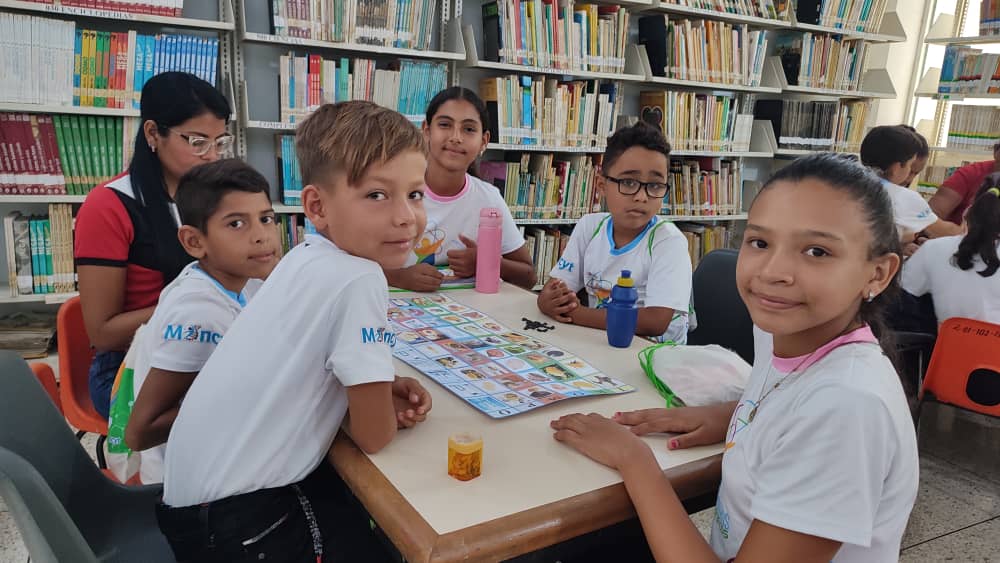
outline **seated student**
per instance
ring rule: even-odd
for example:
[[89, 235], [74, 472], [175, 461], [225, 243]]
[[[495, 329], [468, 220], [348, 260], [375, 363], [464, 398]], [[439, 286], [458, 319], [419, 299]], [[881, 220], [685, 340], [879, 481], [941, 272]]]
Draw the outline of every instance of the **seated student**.
[[[584, 215], [577, 224], [562, 255], [537, 299], [539, 310], [557, 320], [594, 328], [606, 329], [606, 304], [611, 290], [623, 269], [631, 270], [639, 296], [639, 310], [636, 335], [661, 337], [682, 345], [687, 342], [688, 310], [692, 288], [692, 268], [686, 239], [673, 224], [657, 216], [668, 190], [669, 146], [659, 130], [641, 121], [635, 125], [621, 129], [609, 138], [595, 188], [604, 196], [609, 212]], [[586, 288], [589, 306], [582, 307], [576, 294], [582, 288]]]
[[385, 271], [390, 286], [417, 291], [436, 291], [444, 277], [434, 266], [448, 265], [458, 278], [474, 277], [476, 269], [476, 242], [480, 213], [482, 208], [498, 208], [503, 216], [501, 251], [501, 279], [528, 289], [535, 285], [535, 272], [530, 252], [499, 190], [469, 173], [478, 157], [482, 156], [490, 139], [489, 116], [485, 103], [471, 90], [456, 86], [440, 91], [428, 105], [423, 131], [429, 150], [425, 176], [426, 186], [424, 205], [427, 215], [427, 226], [405, 268]]
[[[616, 414], [611, 420], [597, 414], [565, 416], [552, 422], [555, 439], [620, 472], [641, 522], [656, 561], [701, 562], [834, 563], [857, 562], [885, 563], [898, 561], [900, 544], [918, 489], [918, 457], [914, 427], [898, 375], [877, 341], [883, 309], [894, 288], [901, 258], [889, 199], [871, 172], [834, 154], [805, 156], [778, 171], [763, 187], [751, 207], [736, 272], [736, 283], [755, 325], [755, 364], [741, 400], [713, 406], [652, 409]], [[710, 542], [706, 542], [691, 521], [647, 444], [636, 436], [663, 432], [680, 433], [668, 441], [669, 450], [725, 442], [721, 480]]]
[[[911, 188], [913, 183], [920, 174], [924, 170], [929, 159], [930, 154], [929, 145], [925, 137], [910, 125], [902, 124], [900, 126], [913, 134], [918, 142], [918, 149], [915, 158], [911, 164], [909, 176], [899, 185], [907, 188]], [[960, 225], [962, 221], [951, 221]], [[942, 215], [938, 214], [939, 218]]]
[[995, 143], [992, 148], [993, 152], [993, 159], [968, 164], [958, 169], [942, 183], [928, 203], [937, 215], [952, 223], [961, 224], [965, 213], [987, 176], [995, 172], [1000, 172], [1000, 143]]
[[915, 191], [902, 186], [901, 183], [906, 181], [919, 152], [921, 143], [916, 134], [901, 126], [876, 126], [866, 136], [862, 142], [860, 149], [862, 163], [873, 169], [879, 177], [892, 202], [895, 220], [900, 238], [904, 245], [913, 242], [919, 237], [931, 238], [961, 234], [962, 228], [958, 225], [942, 221], [932, 211], [925, 200]]
[[266, 179], [251, 167], [238, 159], [226, 159], [195, 167], [181, 178], [174, 200], [182, 221], [178, 237], [186, 252], [198, 260], [186, 267], [162, 292], [157, 306], [143, 333], [139, 356], [146, 365], [136, 365], [135, 380], [136, 398], [126, 429], [126, 445], [141, 454], [140, 477], [144, 484], [161, 483], [166, 440], [186, 392], [230, 326], [276, 264], [280, 250], [278, 234]]
[[366, 101], [322, 105], [297, 127], [296, 150], [304, 183], [302, 198], [304, 212], [318, 231], [285, 255], [207, 361], [185, 397], [169, 437], [165, 461], [163, 503], [156, 508], [159, 525], [179, 561], [379, 561], [381, 553], [366, 516], [355, 508], [349, 493], [325, 459], [346, 414], [351, 414], [345, 429], [361, 450], [373, 454], [387, 445], [400, 429], [424, 420], [432, 404], [429, 394], [415, 379], [395, 376], [391, 350], [396, 336], [387, 330], [388, 289], [382, 270], [402, 267], [425, 223], [423, 207], [425, 147], [421, 134], [404, 116]]
[[971, 318], [1000, 324], [1000, 276], [996, 275], [1000, 265], [998, 250], [1000, 243], [1000, 172], [989, 176], [980, 189], [966, 215], [968, 233], [963, 236], [945, 237], [927, 241], [904, 265], [901, 280], [903, 290], [917, 298], [929, 293], [933, 299], [934, 313], [939, 324], [948, 318], [957, 317]]

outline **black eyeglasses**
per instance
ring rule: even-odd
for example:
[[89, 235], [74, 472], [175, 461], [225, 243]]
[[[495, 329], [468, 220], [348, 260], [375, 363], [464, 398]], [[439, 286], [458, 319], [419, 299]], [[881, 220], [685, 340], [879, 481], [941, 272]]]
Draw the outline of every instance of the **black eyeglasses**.
[[638, 193], [640, 189], [644, 189], [648, 197], [653, 198], [661, 198], [665, 197], [669, 189], [669, 184], [658, 182], [642, 182], [638, 180], [627, 178], [615, 178], [607, 175], [603, 175], [606, 179], [617, 184], [619, 193], [626, 195], [634, 195]]

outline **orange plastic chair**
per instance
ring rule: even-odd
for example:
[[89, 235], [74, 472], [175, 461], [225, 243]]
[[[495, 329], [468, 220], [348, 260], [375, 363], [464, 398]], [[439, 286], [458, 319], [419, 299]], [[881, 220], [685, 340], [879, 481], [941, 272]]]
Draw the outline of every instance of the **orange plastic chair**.
[[964, 318], [946, 319], [940, 327], [928, 369], [919, 394], [921, 403], [927, 398], [982, 414], [1000, 417], [1000, 325]]
[[99, 434], [96, 451], [99, 467], [104, 470], [107, 466], [103, 448], [108, 429], [106, 420], [98, 414], [94, 408], [90, 397], [88, 383], [89, 369], [94, 356], [94, 352], [85, 328], [79, 296], [73, 297], [61, 305], [57, 317], [57, 345], [59, 361], [60, 385], [60, 394], [65, 417], [72, 426], [78, 429], [78, 439], [88, 432]]
[[60, 413], [64, 413], [63, 412], [59, 391], [55, 376], [51, 366], [43, 362], [33, 362], [30, 366], [36, 377], [57, 408]]

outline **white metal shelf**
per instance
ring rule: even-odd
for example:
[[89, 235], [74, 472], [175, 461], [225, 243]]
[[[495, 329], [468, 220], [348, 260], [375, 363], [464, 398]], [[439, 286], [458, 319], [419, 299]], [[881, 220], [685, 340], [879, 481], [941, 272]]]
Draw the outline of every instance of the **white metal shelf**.
[[993, 152], [986, 150], [978, 150], [963, 148], [955, 148], [943, 146], [928, 147], [930, 151], [952, 154], [965, 156], [969, 156], [982, 158], [985, 160], [993, 159]]
[[671, 150], [670, 157], [711, 157], [734, 158], [769, 158], [773, 157], [773, 153], [769, 152], [740, 151], [722, 151], [700, 150]]
[[190, 18], [162, 16], [156, 15], [79, 7], [57, 5], [15, 0], [0, 0], [0, 9], [7, 9], [95, 19], [115, 20], [155, 24], [184, 28], [229, 31], [235, 29], [234, 23], [230, 22]]
[[925, 43], [945, 45], [979, 45], [1000, 44], [1000, 35], [994, 36], [978, 36], [956, 37], [929, 37], [925, 39]]
[[241, 34], [240, 39], [249, 42], [278, 45], [308, 47], [349, 52], [354, 52], [370, 56], [408, 57], [415, 58], [456, 61], [465, 59], [465, 55], [461, 53], [438, 51], [410, 49], [351, 43], [340, 43], [310, 39], [275, 35], [245, 31]]
[[104, 116], [131, 117], [139, 117], [140, 113], [139, 110], [128, 108], [109, 108], [86, 106], [56, 105], [37, 104], [10, 102], [0, 102], [0, 111], [8, 112], [29, 113], [62, 114], [70, 114]]
[[10, 295], [10, 287], [5, 284], [0, 286], [0, 304], [31, 303], [60, 304], [79, 294], [77, 292], [65, 293], [32, 294], [13, 296]]
[[950, 101], [952, 102], [970, 100], [995, 100], [1000, 99], [1000, 93], [996, 94], [984, 93], [974, 93], [970, 94], [962, 93], [946, 93], [920, 92], [916, 92], [914, 96], [921, 97], [927, 97], [942, 101]]
[[0, 204], [19, 204], [40, 203], [44, 204], [55, 203], [82, 203], [85, 199], [86, 195], [52, 194], [54, 195], [0, 195]]
[[271, 121], [251, 120], [247, 120], [245, 127], [248, 129], [269, 130], [276, 131], [295, 131], [298, 124], [294, 123]]
[[887, 99], [894, 98], [896, 94], [885, 92], [872, 92], [858, 91], [840, 90], [792, 85], [783, 88], [783, 92], [789, 92], [843, 98], [848, 98], [865, 99], [869, 98], [876, 99]]
[[752, 86], [733, 84], [688, 80], [655, 76], [644, 78], [644, 84], [649, 84], [713, 90], [776, 94], [781, 93], [781, 88], [777, 87], [759, 86]]
[[529, 152], [573, 153], [582, 154], [600, 154], [604, 152], [605, 147], [583, 146], [560, 146], [540, 145], [518, 144], [511, 144], [489, 143], [486, 148], [490, 150]]
[[833, 149], [785, 149], [779, 148], [774, 151], [774, 156], [801, 156], [824, 152], [830, 152], [849, 155], [860, 156], [858, 152]]
[[646, 78], [641, 75], [628, 74], [621, 72], [607, 72], [534, 66], [479, 60], [465, 61], [464, 68], [490, 70], [512, 72], [522, 74], [541, 74], [584, 79], [602, 79], [632, 82], [642, 82]]
[[799, 23], [795, 23], [791, 28], [797, 31], [802, 31], [841, 35], [845, 38], [851, 40], [861, 40], [869, 42], [884, 43], [905, 42], [907, 37], [890, 34], [886, 34], [854, 30], [850, 30], [829, 26]]
[[714, 10], [702, 9], [676, 5], [663, 2], [654, 4], [653, 9], [658, 11], [723, 21], [734, 23], [741, 23], [759, 27], [775, 29], [790, 29], [794, 25], [790, 21], [721, 12]]

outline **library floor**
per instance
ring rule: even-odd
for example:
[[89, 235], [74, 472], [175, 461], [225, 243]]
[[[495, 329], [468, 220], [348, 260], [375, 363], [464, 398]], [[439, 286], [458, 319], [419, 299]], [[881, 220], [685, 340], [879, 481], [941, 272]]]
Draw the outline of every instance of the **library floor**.
[[[1000, 562], [1000, 421], [929, 403], [924, 409], [920, 432], [921, 461], [919, 494], [902, 545], [901, 561], [907, 563], [948, 561], [961, 562]], [[4, 504], [0, 500], [0, 563], [25, 563], [28, 557], [15, 525]], [[707, 510], [692, 517], [706, 535], [713, 511]], [[92, 453], [95, 437], [89, 434], [84, 440], [84, 447]]]

